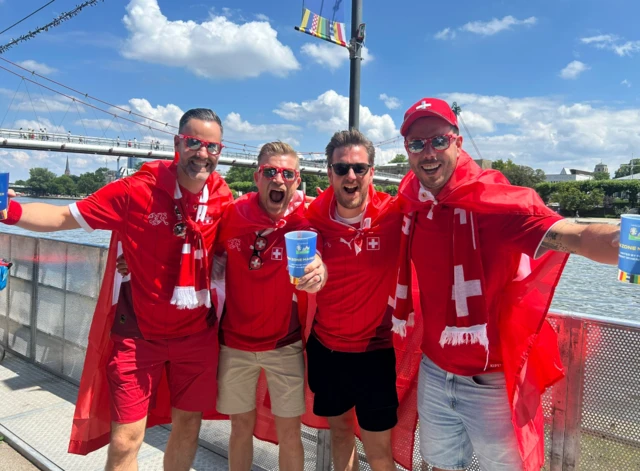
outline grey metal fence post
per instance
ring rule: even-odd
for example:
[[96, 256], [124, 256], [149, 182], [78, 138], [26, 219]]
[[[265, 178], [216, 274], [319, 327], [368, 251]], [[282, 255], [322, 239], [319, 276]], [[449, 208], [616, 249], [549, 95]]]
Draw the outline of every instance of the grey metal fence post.
[[36, 357], [36, 346], [37, 324], [38, 285], [39, 277], [39, 262], [40, 238], [35, 239], [32, 276], [32, 291], [31, 302], [30, 325], [31, 338], [30, 340], [29, 359], [35, 363]]
[[317, 441], [316, 464], [316, 471], [330, 471], [332, 462], [331, 459], [331, 443], [330, 434], [329, 430], [323, 430], [317, 429]]

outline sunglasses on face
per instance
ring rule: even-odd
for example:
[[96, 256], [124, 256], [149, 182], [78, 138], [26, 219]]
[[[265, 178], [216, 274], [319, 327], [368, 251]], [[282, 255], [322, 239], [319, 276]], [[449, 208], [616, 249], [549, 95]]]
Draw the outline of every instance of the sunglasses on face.
[[211, 142], [207, 141], [191, 136], [187, 135], [179, 134], [179, 137], [184, 140], [187, 148], [194, 151], [198, 151], [201, 147], [205, 147], [207, 151], [210, 155], [215, 156], [220, 154], [224, 145], [220, 143], [216, 142]]
[[331, 168], [336, 175], [340, 176], [344, 176], [348, 174], [350, 169], [353, 170], [354, 174], [358, 176], [364, 176], [373, 165], [362, 163], [349, 164], [343, 163], [335, 163], [328, 166]]
[[447, 134], [445, 135], [440, 135], [425, 139], [414, 139], [405, 141], [405, 144], [408, 151], [414, 154], [420, 153], [429, 145], [437, 152], [442, 152], [446, 150], [450, 147], [452, 141], [459, 136], [451, 134]]
[[263, 165], [258, 168], [258, 172], [263, 176], [268, 179], [272, 179], [276, 178], [277, 174], [281, 174], [284, 181], [291, 182], [295, 180], [299, 176], [299, 172], [294, 169], [276, 167], [268, 165]]
[[267, 239], [263, 236], [257, 235], [253, 245], [253, 253], [249, 261], [249, 270], [257, 270], [263, 267], [263, 261], [260, 254], [267, 246]]

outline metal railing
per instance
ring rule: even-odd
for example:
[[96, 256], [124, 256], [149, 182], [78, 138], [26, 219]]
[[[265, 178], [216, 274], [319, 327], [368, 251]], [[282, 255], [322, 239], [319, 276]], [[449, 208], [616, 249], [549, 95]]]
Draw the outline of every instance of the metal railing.
[[[547, 461], [545, 469], [551, 471], [632, 470], [640, 468], [640, 323], [601, 317], [555, 312], [549, 319], [559, 335], [560, 348], [567, 376], [543, 396]], [[0, 233], [0, 257], [13, 261], [7, 289], [0, 291], [0, 343], [11, 352], [77, 385], [82, 371], [90, 324], [100, 287], [107, 251], [105, 247], [86, 245], [5, 233]], [[303, 427], [303, 436], [306, 458], [305, 470], [326, 471], [331, 470], [329, 432]], [[230, 427], [225, 420], [204, 423], [201, 434], [201, 445], [225, 456]], [[263, 469], [277, 469], [277, 446], [260, 442], [260, 452], [255, 454], [256, 465]], [[413, 469], [424, 469], [415, 446]], [[362, 448], [359, 444], [363, 470], [367, 469]], [[478, 470], [477, 461], [469, 470]]]

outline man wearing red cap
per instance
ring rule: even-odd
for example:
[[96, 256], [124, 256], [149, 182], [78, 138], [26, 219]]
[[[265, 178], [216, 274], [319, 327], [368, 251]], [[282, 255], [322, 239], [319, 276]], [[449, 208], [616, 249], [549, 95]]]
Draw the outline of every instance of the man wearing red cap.
[[109, 443], [106, 470], [137, 470], [136, 458], [145, 434], [145, 427], [169, 421], [173, 424], [164, 459], [164, 469], [189, 470], [196, 452], [201, 419], [205, 410], [215, 414], [218, 344], [215, 327], [216, 318], [210, 297], [211, 248], [222, 212], [233, 198], [223, 179], [214, 171], [222, 148], [222, 125], [219, 117], [210, 109], [193, 109], [182, 115], [178, 134], [174, 138], [176, 157], [174, 162], [156, 161], [145, 164], [135, 175], [111, 183], [83, 200], [65, 207], [34, 203], [22, 206], [14, 200], [10, 202], [8, 218], [3, 221], [32, 231], [45, 232], [78, 228], [112, 230], [113, 234], [106, 274], [115, 274], [116, 247], [123, 251], [133, 274], [130, 278], [105, 279], [91, 329], [69, 450], [73, 453], [85, 454]]
[[[604, 224], [580, 225], [569, 223], [547, 208], [534, 190], [513, 186], [497, 171], [480, 169], [463, 149], [456, 116], [446, 102], [433, 98], [423, 98], [406, 111], [401, 129], [412, 172], [404, 178], [399, 188], [399, 200], [405, 215], [400, 284], [409, 284], [411, 277], [410, 260], [415, 265], [424, 325], [422, 344], [423, 358], [419, 375], [418, 408], [420, 419], [420, 443], [422, 457], [436, 469], [456, 470], [467, 468], [475, 451], [482, 469], [494, 471], [539, 470], [544, 461], [544, 427], [540, 401], [541, 392], [562, 377], [554, 330], [544, 320], [568, 253], [575, 253], [603, 263], [617, 264], [618, 227]], [[397, 314], [403, 321], [411, 310], [411, 302], [399, 300]]]

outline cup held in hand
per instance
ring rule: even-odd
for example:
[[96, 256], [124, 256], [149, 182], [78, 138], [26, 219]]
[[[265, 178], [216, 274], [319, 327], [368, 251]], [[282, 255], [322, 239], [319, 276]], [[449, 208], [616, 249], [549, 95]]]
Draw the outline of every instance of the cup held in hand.
[[291, 283], [297, 285], [300, 279], [304, 274], [304, 270], [308, 264], [313, 262], [316, 252], [317, 233], [310, 231], [293, 231], [285, 234], [286, 251], [288, 263], [288, 267]]
[[8, 201], [9, 179], [9, 173], [0, 173], [0, 220], [6, 219], [8, 215]]
[[618, 269], [618, 280], [627, 283], [636, 284], [640, 284], [640, 215], [624, 214], [621, 218], [620, 239]]

